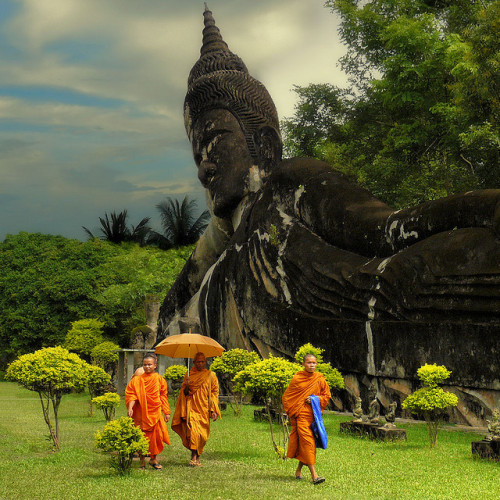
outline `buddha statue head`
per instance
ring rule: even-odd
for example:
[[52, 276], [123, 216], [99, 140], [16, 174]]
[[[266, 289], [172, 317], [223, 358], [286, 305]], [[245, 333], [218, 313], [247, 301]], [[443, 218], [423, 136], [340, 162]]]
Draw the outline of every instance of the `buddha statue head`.
[[203, 39], [200, 57], [191, 70], [188, 80], [188, 89], [184, 106], [185, 127], [191, 143], [200, 181], [208, 191], [213, 213], [220, 218], [228, 218], [246, 194], [258, 190], [274, 165], [281, 160], [282, 145], [279, 130], [278, 116], [273, 101], [264, 86], [249, 74], [244, 62], [230, 51], [215, 23], [212, 13], [205, 5]]

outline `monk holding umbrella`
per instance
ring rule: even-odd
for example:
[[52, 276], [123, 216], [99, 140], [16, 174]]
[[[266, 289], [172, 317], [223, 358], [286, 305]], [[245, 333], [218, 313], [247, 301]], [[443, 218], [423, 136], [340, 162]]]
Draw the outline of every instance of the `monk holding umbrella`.
[[206, 356], [220, 356], [224, 350], [217, 342], [210, 338], [197, 334], [188, 333], [168, 337], [157, 346], [155, 352], [172, 357], [190, 357], [189, 353], [195, 353], [193, 360], [194, 367], [186, 373], [172, 420], [172, 428], [181, 438], [184, 446], [191, 451], [190, 466], [201, 466], [200, 458], [210, 434], [210, 420], [214, 421], [221, 416], [218, 403], [219, 393], [219, 386], [216, 374], [206, 368]]

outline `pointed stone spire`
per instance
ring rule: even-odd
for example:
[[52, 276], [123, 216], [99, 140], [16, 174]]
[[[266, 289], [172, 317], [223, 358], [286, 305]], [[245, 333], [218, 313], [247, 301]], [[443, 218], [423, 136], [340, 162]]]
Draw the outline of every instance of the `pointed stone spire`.
[[204, 18], [203, 41], [200, 51], [201, 55], [216, 51], [229, 51], [227, 44], [223, 40], [219, 29], [216, 25], [212, 13], [208, 8], [206, 1], [205, 3], [205, 10], [203, 14]]
[[258, 129], [265, 126], [274, 128], [279, 136], [279, 122], [275, 106], [270, 96], [264, 86], [250, 75], [246, 66], [240, 57], [230, 51], [220, 32], [210, 11], [205, 2], [203, 40], [199, 58], [191, 70], [188, 79], [188, 89], [185, 100], [185, 128], [191, 140], [192, 125], [205, 110], [219, 108], [228, 110], [239, 120], [252, 156], [256, 157], [256, 152], [253, 136]]

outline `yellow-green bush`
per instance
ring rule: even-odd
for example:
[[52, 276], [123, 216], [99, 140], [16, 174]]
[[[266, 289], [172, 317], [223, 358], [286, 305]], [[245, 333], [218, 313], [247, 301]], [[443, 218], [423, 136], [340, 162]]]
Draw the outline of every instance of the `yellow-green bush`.
[[[56, 449], [60, 449], [58, 417], [59, 404], [63, 395], [75, 391], [83, 391], [88, 381], [89, 365], [77, 355], [62, 347], [58, 346], [41, 349], [33, 353], [26, 354], [21, 356], [10, 364], [6, 373], [7, 380], [15, 381], [22, 386], [39, 394], [44, 418], [49, 428], [50, 435]], [[50, 404], [52, 407], [54, 419], [53, 425], [50, 416]]]
[[184, 365], [171, 365], [171, 366], [167, 368], [163, 376], [165, 380], [182, 380], [187, 372], [187, 367]]
[[94, 363], [104, 369], [107, 369], [110, 365], [115, 364], [118, 360], [118, 353], [120, 349], [119, 345], [111, 341], [105, 341], [98, 344], [91, 350], [90, 355]]
[[138, 452], [143, 455], [148, 453], [149, 444], [143, 432], [139, 427], [135, 426], [134, 421], [128, 417], [121, 417], [120, 419], [109, 421], [102, 431], [97, 431], [95, 435], [95, 444], [97, 448], [101, 449], [105, 452], [111, 453], [111, 467], [115, 469], [119, 474], [124, 474], [129, 473], [134, 453]]
[[110, 421], [114, 419], [116, 409], [119, 405], [121, 397], [117, 393], [109, 392], [94, 398], [93, 397], [92, 402], [95, 406], [103, 411], [106, 421]]
[[316, 347], [309, 343], [306, 343], [298, 349], [295, 354], [294, 358], [296, 362], [302, 364], [304, 359], [305, 355], [309, 354], [313, 354], [316, 358], [318, 363], [322, 363], [323, 361], [322, 353], [324, 352], [324, 349]]
[[442, 388], [437, 385], [449, 377], [451, 373], [445, 366], [441, 366], [425, 364], [417, 370], [417, 374], [424, 386], [408, 396], [402, 403], [402, 408], [410, 411], [415, 414], [422, 414], [426, 421], [429, 433], [430, 445], [433, 448], [436, 444], [439, 424], [444, 414], [446, 409], [457, 405], [458, 401], [457, 396], [449, 392], [445, 392]]
[[100, 321], [97, 319], [85, 319], [72, 322], [72, 326], [66, 336], [64, 347], [71, 351], [73, 351], [85, 356], [90, 356], [92, 349], [96, 346], [104, 341], [102, 334], [103, 330], [104, 322]]

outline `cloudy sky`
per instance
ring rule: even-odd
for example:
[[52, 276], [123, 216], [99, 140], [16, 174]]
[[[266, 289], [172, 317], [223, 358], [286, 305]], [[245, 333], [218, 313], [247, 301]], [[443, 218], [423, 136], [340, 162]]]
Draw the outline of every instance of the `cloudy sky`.
[[[97, 231], [99, 217], [106, 212], [128, 210], [131, 225], [149, 215], [157, 222], [155, 205], [166, 197], [183, 198], [186, 194], [197, 199], [200, 209], [204, 207], [204, 197], [197, 178], [182, 120], [182, 110], [188, 72], [200, 54], [203, 2], [194, 0], [0, 0], [0, 238], [23, 231], [56, 234], [79, 239], [86, 239], [81, 225]], [[339, 43], [336, 17], [323, 6], [323, 0], [210, 0], [208, 4], [229, 48], [244, 60], [251, 74], [264, 83], [272, 95], [281, 118], [292, 115], [295, 101], [292, 85], [324, 82], [344, 84], [346, 80], [336, 62], [346, 49]]]

